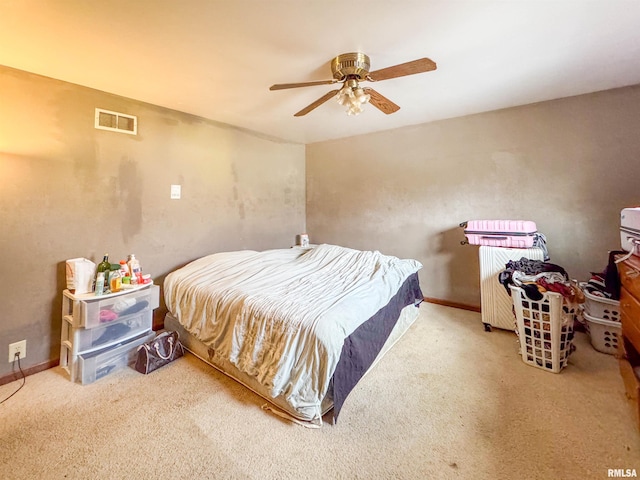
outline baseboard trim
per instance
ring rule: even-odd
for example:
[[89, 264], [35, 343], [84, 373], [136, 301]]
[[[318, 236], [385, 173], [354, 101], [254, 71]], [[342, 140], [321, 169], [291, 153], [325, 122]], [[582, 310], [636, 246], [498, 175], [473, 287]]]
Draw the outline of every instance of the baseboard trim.
[[[49, 361], [23, 369], [25, 377], [57, 366], [59, 365], [59, 359]], [[10, 374], [0, 377], [0, 385], [4, 385], [20, 379], [23, 377], [19, 370], [18, 370]]]
[[431, 303], [460, 309], [472, 311], [479, 313], [481, 312], [481, 306], [471, 305], [461, 303], [438, 299], [436, 298], [424, 297], [424, 302]]
[[[471, 305], [428, 297], [424, 297], [424, 302], [466, 310], [477, 312], [480, 313], [480, 306]], [[25, 376], [29, 376], [59, 365], [59, 358], [48, 362], [46, 362], [23, 369]], [[19, 370], [0, 378], [0, 386], [22, 378]]]

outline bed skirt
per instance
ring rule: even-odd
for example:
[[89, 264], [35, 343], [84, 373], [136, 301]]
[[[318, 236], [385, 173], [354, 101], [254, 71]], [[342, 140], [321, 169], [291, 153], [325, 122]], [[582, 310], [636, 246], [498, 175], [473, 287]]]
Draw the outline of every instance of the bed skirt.
[[[269, 389], [260, 384], [255, 378], [241, 371], [230, 362], [224, 359], [214, 355], [213, 351], [185, 330], [180, 323], [171, 313], [166, 313], [164, 325], [165, 329], [178, 332], [180, 340], [185, 348], [194, 355], [223, 373], [237, 381], [257, 394], [279, 409], [290, 418], [300, 422], [316, 423], [319, 419], [306, 418], [291, 407], [283, 396], [273, 397], [269, 394]], [[394, 327], [379, 353], [365, 374], [366, 375], [400, 338], [404, 335], [419, 316], [419, 308], [414, 305], [408, 305], [401, 310], [400, 315]], [[323, 399], [320, 409], [323, 416], [333, 408], [333, 399], [330, 394]]]

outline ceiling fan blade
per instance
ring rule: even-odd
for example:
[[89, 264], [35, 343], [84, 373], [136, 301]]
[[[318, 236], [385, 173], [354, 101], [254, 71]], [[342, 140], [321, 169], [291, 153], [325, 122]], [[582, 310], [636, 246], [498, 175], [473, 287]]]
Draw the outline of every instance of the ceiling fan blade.
[[337, 94], [339, 90], [335, 89], [327, 93], [323, 96], [300, 111], [293, 115], [297, 117], [305, 115], [313, 110], [333, 97]]
[[436, 63], [427, 58], [420, 59], [389, 67], [372, 72], [369, 73], [368, 78], [373, 81], [378, 81], [410, 75], [432, 71], [437, 68]]
[[309, 82], [298, 83], [280, 84], [276, 84], [271, 86], [268, 90], [278, 90], [295, 88], [320, 85], [332, 84], [337, 82], [337, 80], [333, 79], [330, 80], [317, 81]]
[[369, 103], [371, 104], [386, 114], [391, 114], [399, 110], [400, 107], [382, 95], [378, 92], [370, 88], [364, 88], [365, 93], [370, 95]]

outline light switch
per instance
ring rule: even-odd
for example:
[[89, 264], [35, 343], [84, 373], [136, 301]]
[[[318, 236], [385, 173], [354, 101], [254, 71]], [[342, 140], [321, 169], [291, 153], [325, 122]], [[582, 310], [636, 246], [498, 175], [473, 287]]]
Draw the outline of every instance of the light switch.
[[170, 198], [173, 199], [180, 199], [181, 197], [181, 185], [171, 185], [171, 191]]

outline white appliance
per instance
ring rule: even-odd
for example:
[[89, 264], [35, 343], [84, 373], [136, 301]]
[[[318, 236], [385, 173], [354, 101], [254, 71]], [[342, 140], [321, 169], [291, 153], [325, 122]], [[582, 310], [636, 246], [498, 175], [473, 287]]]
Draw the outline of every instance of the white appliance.
[[481, 309], [482, 321], [487, 331], [491, 331], [491, 327], [495, 327], [508, 330], [515, 330], [515, 320], [511, 296], [499, 281], [498, 276], [504, 270], [507, 263], [512, 260], [519, 260], [523, 258], [543, 261], [545, 252], [539, 248], [511, 248], [480, 246], [479, 251], [480, 280], [481, 294]]

